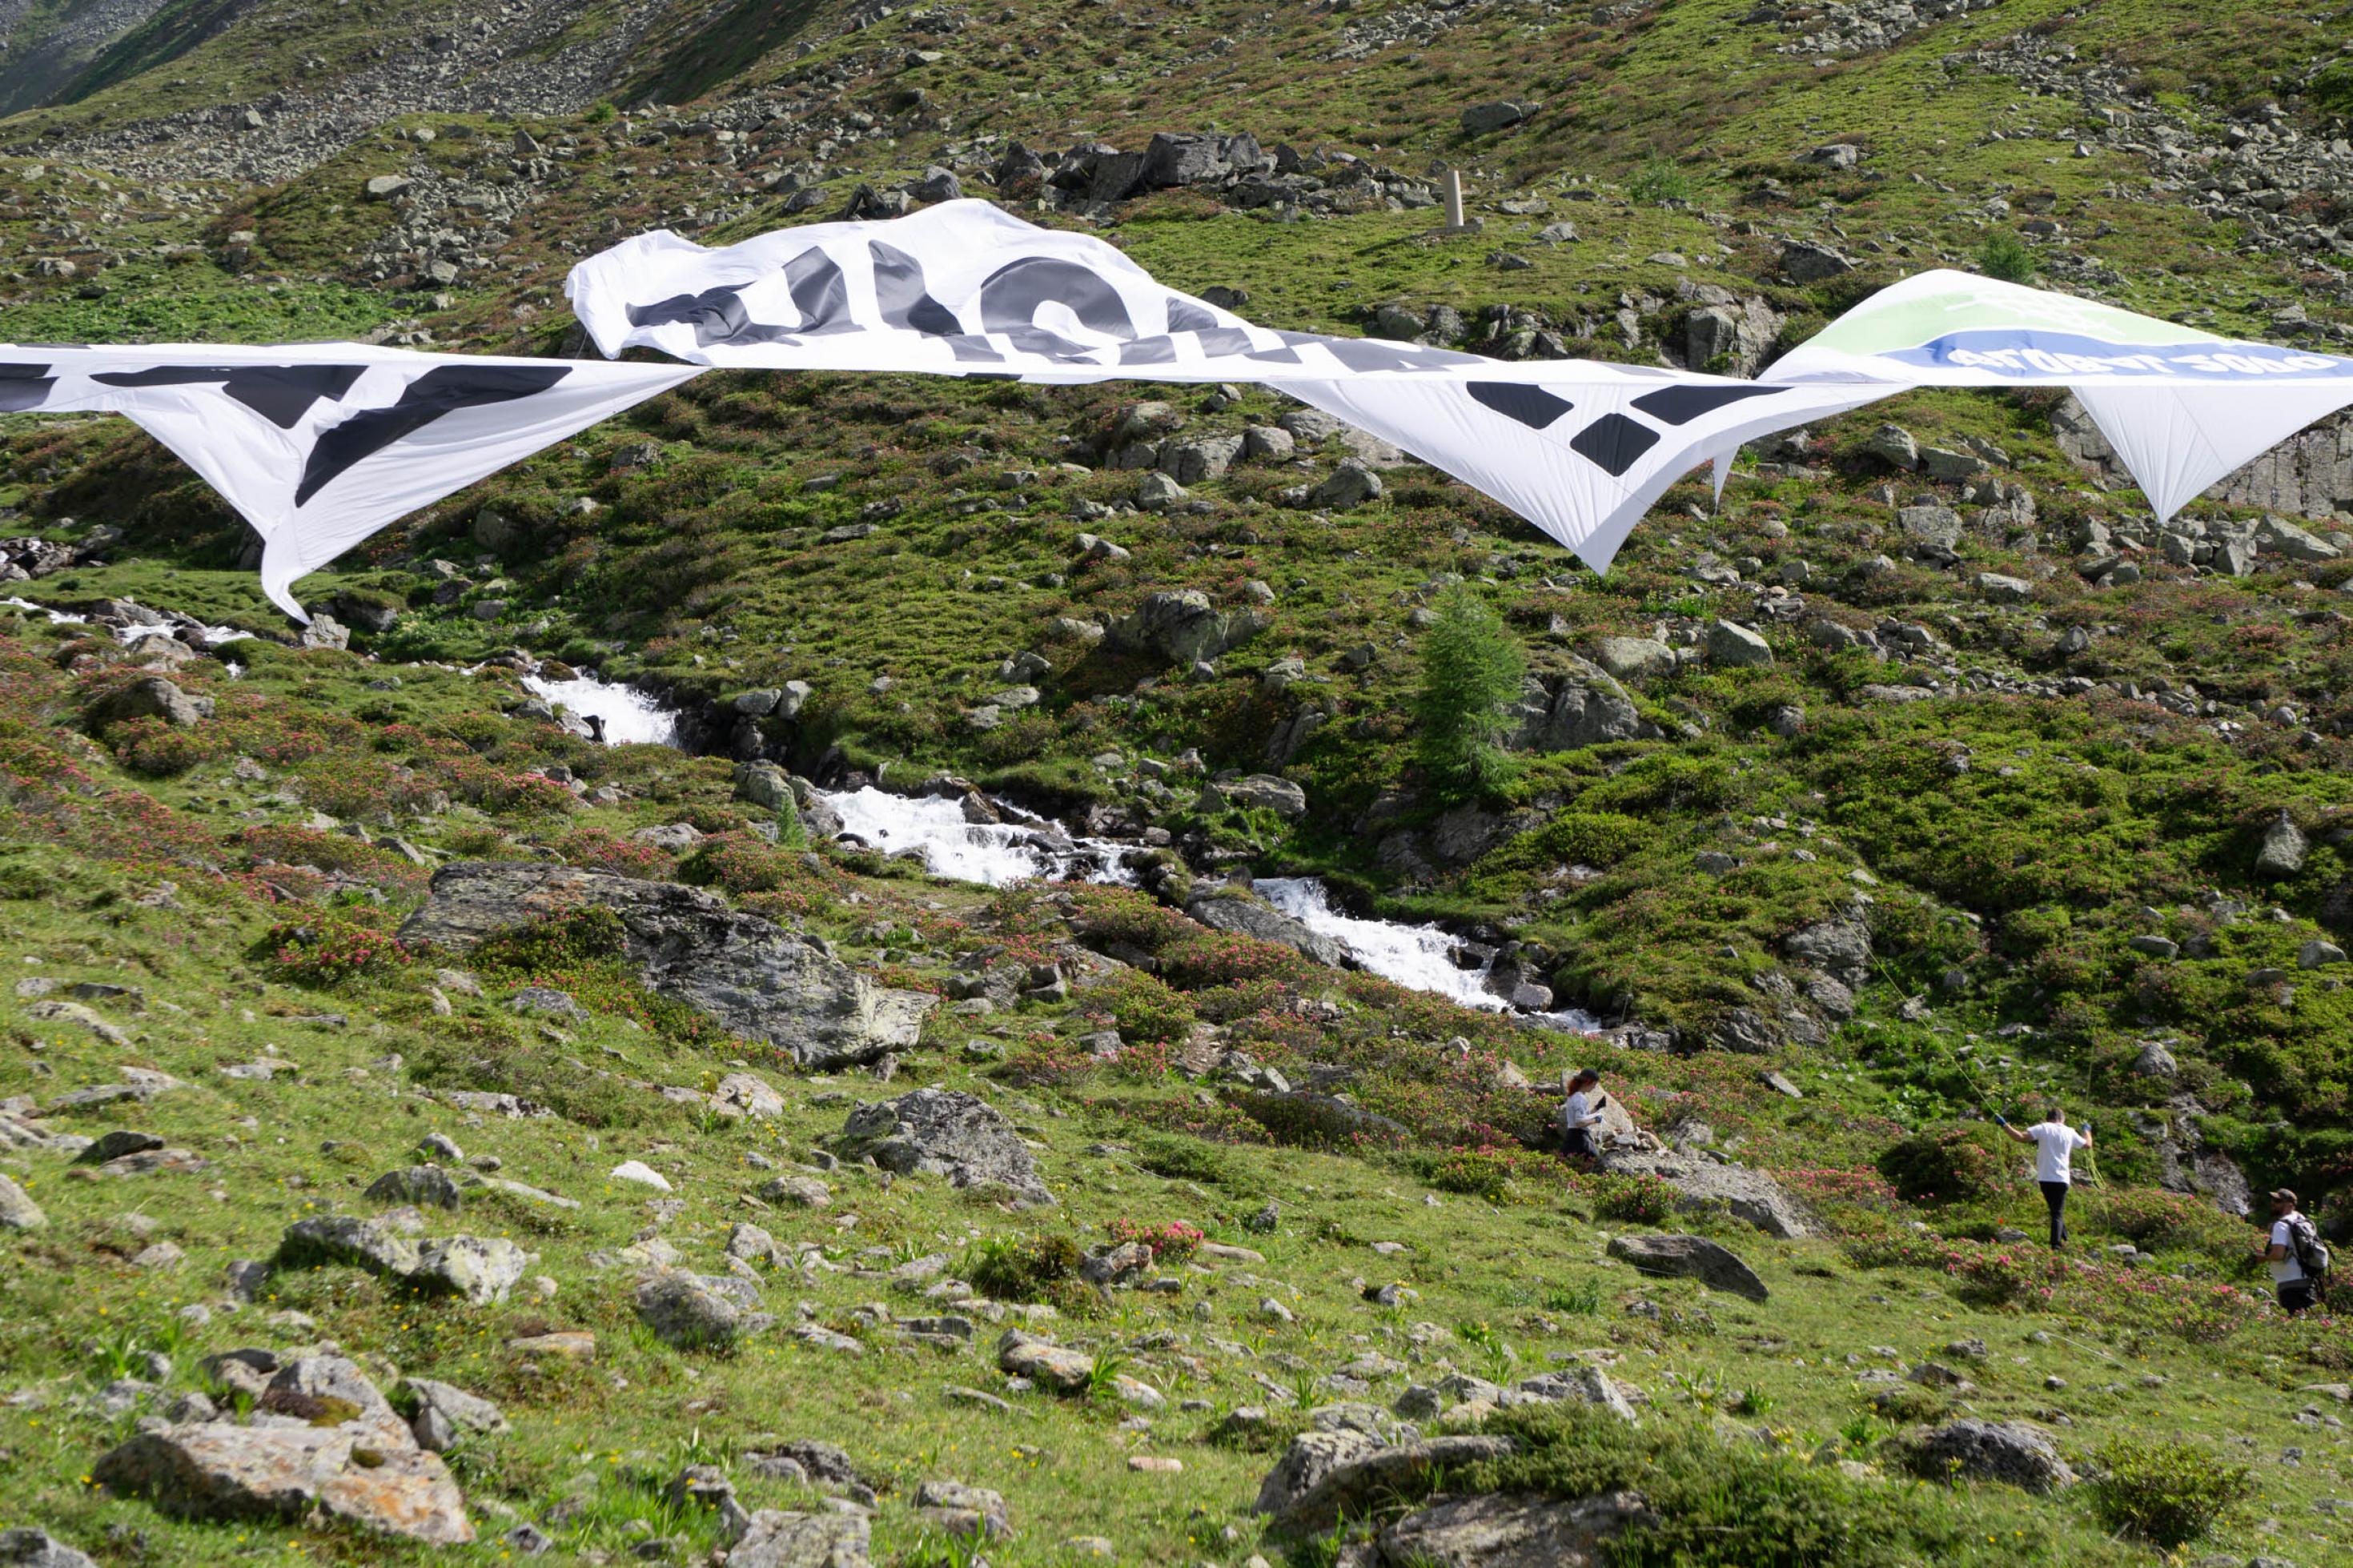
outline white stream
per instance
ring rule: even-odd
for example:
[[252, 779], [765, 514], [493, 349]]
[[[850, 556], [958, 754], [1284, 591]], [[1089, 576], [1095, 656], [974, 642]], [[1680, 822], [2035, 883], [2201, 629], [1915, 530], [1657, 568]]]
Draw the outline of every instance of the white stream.
[[[1462, 945], [1451, 933], [1434, 924], [1413, 925], [1352, 916], [1332, 908], [1326, 885], [1312, 878], [1260, 878], [1252, 885], [1270, 904], [1320, 934], [1335, 937], [1345, 944], [1366, 970], [1406, 987], [1443, 994], [1464, 1005], [1486, 1011], [1510, 1011], [1509, 1004], [1487, 989], [1492, 956], [1474, 968], [1463, 968], [1455, 959]], [[1543, 1026], [1575, 1033], [1592, 1033], [1602, 1027], [1599, 1019], [1578, 1008], [1520, 1015]]]
[[675, 715], [654, 699], [634, 688], [586, 676], [561, 681], [545, 679], [534, 675], [523, 677], [522, 685], [531, 692], [584, 720], [593, 717], [602, 721], [604, 740], [607, 744], [639, 743], [675, 746], [680, 742]]
[[[841, 820], [843, 832], [887, 854], [915, 848], [933, 875], [995, 887], [1039, 879], [1132, 884], [1122, 858], [1134, 847], [1119, 841], [1071, 837], [1058, 825], [999, 800], [990, 803], [1006, 820], [996, 824], [967, 822], [959, 797], [908, 797], [869, 786], [850, 791], [820, 792], [819, 797]], [[1358, 918], [1333, 909], [1325, 885], [1314, 878], [1258, 879], [1254, 887], [1273, 907], [1320, 933], [1343, 942], [1366, 971], [1407, 987], [1441, 994], [1467, 1006], [1493, 1013], [1513, 1010], [1485, 986], [1492, 961], [1466, 969], [1454, 959], [1462, 944], [1443, 928]], [[580, 717], [600, 717], [607, 743], [679, 744], [675, 715], [637, 689], [582, 675], [567, 682], [524, 677], [526, 689]], [[1535, 1025], [1574, 1033], [1598, 1032], [1600, 1020], [1579, 1009], [1514, 1015]]]
[[[1, 605], [45, 616], [53, 624], [85, 624], [90, 619], [87, 616], [37, 604], [17, 595], [0, 600]], [[154, 622], [136, 623], [111, 628], [118, 640], [127, 645], [149, 634], [173, 635], [174, 625], [159, 620]], [[202, 627], [202, 634], [206, 643], [216, 646], [226, 643], [251, 638], [255, 634], [242, 629], [223, 626]]]

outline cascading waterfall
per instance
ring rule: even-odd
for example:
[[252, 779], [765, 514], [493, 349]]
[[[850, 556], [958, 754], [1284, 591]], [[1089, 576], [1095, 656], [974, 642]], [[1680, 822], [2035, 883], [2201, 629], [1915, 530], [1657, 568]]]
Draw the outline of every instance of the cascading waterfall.
[[[991, 802], [1003, 822], [969, 822], [960, 796], [905, 796], [870, 786], [818, 794], [840, 820], [845, 834], [887, 854], [916, 850], [933, 875], [989, 886], [1003, 886], [1038, 879], [1133, 885], [1123, 858], [1134, 847], [1118, 841], [1072, 837], [1052, 822], [1001, 801]], [[1273, 907], [1315, 931], [1342, 941], [1365, 970], [1406, 987], [1440, 994], [1466, 1006], [1492, 1012], [1513, 1011], [1486, 987], [1492, 959], [1468, 969], [1455, 962], [1462, 944], [1443, 928], [1354, 917], [1333, 909], [1325, 885], [1314, 878], [1260, 879], [1254, 886]], [[606, 743], [681, 744], [676, 716], [646, 693], [584, 675], [563, 682], [525, 676], [526, 689], [579, 717], [602, 719]], [[1539, 1026], [1577, 1033], [1596, 1032], [1600, 1021], [1579, 1009], [1514, 1015]]]

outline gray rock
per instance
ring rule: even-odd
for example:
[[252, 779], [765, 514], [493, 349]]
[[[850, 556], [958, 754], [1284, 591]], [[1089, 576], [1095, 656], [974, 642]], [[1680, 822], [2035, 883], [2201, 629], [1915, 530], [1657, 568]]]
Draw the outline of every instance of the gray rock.
[[2301, 871], [2309, 850], [2309, 839], [2284, 809], [2264, 832], [2254, 863], [2256, 874], [2271, 878], [2293, 877]]
[[1007, 1330], [997, 1343], [997, 1363], [1001, 1370], [1064, 1394], [1083, 1392], [1091, 1384], [1095, 1365], [1093, 1359], [1082, 1352], [1052, 1343], [1017, 1328]]
[[[375, 1392], [344, 1363], [290, 1378], [287, 1368], [264, 1394], [264, 1403], [301, 1415], [296, 1424], [246, 1426], [222, 1422], [169, 1426], [142, 1433], [101, 1457], [92, 1470], [95, 1480], [118, 1491], [149, 1497], [165, 1512], [203, 1520], [277, 1519], [294, 1523], [315, 1512], [377, 1531], [434, 1545], [463, 1544], [475, 1539], [459, 1489], [439, 1457], [419, 1448]], [[346, 1405], [361, 1409], [356, 1418], [324, 1424]], [[361, 1405], [350, 1396], [364, 1390], [374, 1403]]]
[[409, 1204], [454, 1210], [459, 1207], [463, 1200], [459, 1184], [449, 1172], [438, 1165], [425, 1164], [385, 1173], [365, 1188], [364, 1196], [375, 1201], [395, 1204]]
[[1352, 955], [1345, 942], [1312, 931], [1303, 922], [1250, 896], [1219, 892], [1198, 895], [1187, 905], [1186, 913], [1194, 920], [1211, 928], [1290, 947], [1313, 960], [1335, 968], [1351, 966]]
[[1619, 1491], [1571, 1501], [1528, 1494], [1494, 1494], [1445, 1500], [1389, 1524], [1378, 1536], [1379, 1568], [1599, 1568], [1609, 1562], [1608, 1543], [1628, 1529], [1656, 1524], [1657, 1519], [1638, 1492]]
[[1134, 500], [1140, 510], [1149, 512], [1164, 512], [1183, 505], [1189, 500], [1189, 492], [1169, 474], [1156, 470], [1144, 475], [1137, 484]]
[[[1514, 1451], [1512, 1440], [1499, 1436], [1457, 1436], [1386, 1446], [1356, 1431], [1302, 1434], [1261, 1487], [1255, 1511], [1271, 1514], [1276, 1530], [1308, 1532], [1330, 1528], [1341, 1519], [1364, 1514], [1372, 1501], [1438, 1472], [1501, 1458]], [[1293, 1467], [1293, 1456], [1303, 1443], [1318, 1436], [1333, 1439], [1353, 1438], [1368, 1447], [1352, 1447], [1320, 1469], [1310, 1485], [1297, 1483], [1313, 1467]]]
[[926, 1480], [918, 1486], [913, 1502], [920, 1515], [953, 1536], [1004, 1539], [1013, 1533], [1008, 1507], [1001, 1493], [955, 1480]]
[[892, 1100], [859, 1104], [847, 1120], [841, 1136], [841, 1152], [848, 1158], [871, 1156], [885, 1170], [946, 1176], [955, 1188], [999, 1185], [1033, 1203], [1051, 1205], [1056, 1200], [1038, 1175], [1032, 1157], [1010, 1122], [994, 1108], [968, 1092], [923, 1089]]
[[1308, 491], [1305, 504], [1319, 509], [1345, 510], [1381, 498], [1385, 488], [1380, 477], [1363, 462], [1354, 458], [1342, 460], [1334, 472]]
[[1914, 542], [1915, 557], [1941, 559], [1951, 555], [1960, 542], [1963, 522], [1957, 511], [1941, 505], [1925, 504], [1902, 507], [1896, 512], [1897, 526]]
[[823, 1068], [868, 1063], [915, 1043], [923, 1016], [937, 1001], [929, 994], [881, 988], [811, 938], [733, 909], [716, 895], [679, 884], [644, 880], [570, 867], [522, 863], [459, 862], [437, 871], [427, 903], [402, 925], [402, 939], [412, 945], [469, 949], [486, 936], [554, 910], [584, 904], [609, 909], [621, 919], [628, 958], [652, 990], [694, 1005], [735, 1033], [788, 1050], [802, 1065]]
[[192, 696], [170, 681], [156, 676], [134, 681], [96, 702], [88, 711], [88, 721], [93, 731], [101, 731], [113, 722], [138, 718], [156, 718], [174, 727], [193, 727], [213, 715], [213, 699]]
[[0, 1531], [0, 1568], [98, 1568], [94, 1561], [85, 1554], [59, 1542], [41, 1529], [26, 1527]]
[[43, 1228], [47, 1223], [45, 1214], [16, 1181], [5, 1174], [0, 1174], [0, 1230], [30, 1230]]
[[826, 1183], [814, 1177], [796, 1176], [777, 1176], [764, 1184], [757, 1193], [761, 1198], [771, 1203], [790, 1203], [805, 1208], [822, 1209], [830, 1205], [832, 1192]]
[[870, 1568], [871, 1519], [863, 1510], [814, 1514], [761, 1509], [752, 1513], [744, 1534], [728, 1552], [728, 1568]]
[[2050, 1436], [2037, 1427], [2021, 1422], [1996, 1422], [1972, 1418], [1954, 1421], [1900, 1444], [1902, 1455], [1913, 1471], [1931, 1479], [1948, 1480], [1959, 1479], [1997, 1481], [2042, 1494], [2073, 1484], [2077, 1477], [2061, 1458]]
[[1199, 805], [1202, 810], [1214, 812], [1232, 804], [1245, 808], [1268, 810], [1287, 818], [1295, 819], [1304, 816], [1309, 805], [1303, 788], [1291, 781], [1271, 774], [1250, 774], [1240, 779], [1221, 781], [1205, 786]]
[[1601, 638], [1595, 646], [1595, 660], [1604, 671], [1620, 680], [1641, 680], [1672, 673], [1679, 662], [1674, 649], [1653, 638], [1611, 637]]
[[1793, 962], [1818, 969], [1852, 989], [1861, 987], [1869, 978], [1873, 955], [1869, 929], [1859, 921], [1823, 921], [1800, 929], [1782, 941], [1783, 953]]
[[1213, 608], [1207, 595], [1198, 590], [1159, 591], [1147, 595], [1135, 612], [1109, 624], [1107, 639], [1113, 647], [1122, 651], [1152, 654], [1172, 663], [1187, 666], [1212, 660], [1261, 633], [1272, 620], [1264, 611], [1251, 609], [1220, 613]]
[[1571, 656], [1572, 665], [1568, 672], [1556, 678], [1557, 683], [1546, 696], [1545, 681], [1532, 681], [1529, 690], [1540, 700], [1522, 703], [1523, 722], [1512, 740], [1514, 749], [1551, 752], [1644, 737], [1656, 731], [1642, 720], [1634, 703], [1615, 679], [1599, 667]]
[[383, 1221], [352, 1216], [321, 1215], [293, 1223], [283, 1232], [276, 1258], [278, 1267], [297, 1268], [325, 1266], [355, 1267], [375, 1274], [406, 1278], [415, 1273], [420, 1264], [418, 1245]]
[[2172, 1053], [2158, 1041], [2148, 1041], [2144, 1043], [2133, 1064], [2132, 1070], [2138, 1076], [2161, 1079], [2171, 1079], [2179, 1075], [2179, 1065]]
[[1973, 582], [1980, 596], [1996, 603], [2026, 603], [2033, 597], [2033, 585], [2025, 579], [1986, 572], [1976, 574]]
[[410, 1278], [417, 1287], [433, 1293], [457, 1296], [476, 1306], [503, 1301], [514, 1284], [522, 1280], [528, 1258], [522, 1247], [508, 1238], [461, 1235], [424, 1243], [419, 1248], [418, 1266]]
[[1767, 1172], [1715, 1159], [1675, 1152], [1609, 1149], [1603, 1154], [1603, 1166], [1612, 1173], [1652, 1176], [1663, 1181], [1676, 1194], [1676, 1207], [1686, 1212], [1704, 1212], [1719, 1207], [1769, 1236], [1784, 1239], [1800, 1238], [1813, 1234], [1813, 1218]]
[[1770, 1295], [1763, 1281], [1740, 1258], [1718, 1244], [1697, 1237], [1667, 1235], [1621, 1236], [1614, 1237], [1606, 1248], [1610, 1257], [1624, 1260], [1646, 1274], [1696, 1279], [1711, 1289], [1742, 1296], [1761, 1303]]
[[1900, 469], [1910, 470], [1917, 468], [1920, 458], [1917, 442], [1909, 431], [1892, 424], [1882, 424], [1865, 439], [1862, 450], [1865, 455], [1875, 458]]
[[2347, 963], [2347, 954], [2344, 949], [2337, 944], [2324, 940], [2311, 940], [2303, 943], [2299, 951], [2298, 965], [2301, 969], [2309, 970]]
[[1783, 271], [1792, 281], [1801, 284], [1827, 279], [1852, 271], [1853, 263], [1835, 249], [1805, 241], [1792, 241], [1784, 244], [1779, 257]]
[[1215, 435], [1164, 442], [1158, 456], [1158, 468], [1180, 485], [1194, 485], [1221, 478], [1244, 450], [1245, 437], [1240, 435]]
[[1493, 100], [1468, 106], [1460, 112], [1459, 121], [1464, 132], [1474, 135], [1493, 132], [1522, 122], [1533, 114], [1536, 106], [1526, 102], [1514, 100]]
[[1739, 668], [1760, 668], [1772, 666], [1774, 659], [1772, 649], [1764, 637], [1750, 628], [1727, 621], [1718, 620], [1711, 624], [1706, 635], [1704, 649], [1708, 662], [1714, 665]]
[[1631, 1424], [1638, 1418], [1630, 1403], [1606, 1373], [1599, 1367], [1588, 1364], [1571, 1366], [1523, 1380], [1502, 1396], [1502, 1403], [1572, 1403], [1590, 1405]]
[[662, 1342], [681, 1350], [731, 1348], [748, 1327], [736, 1297], [752, 1293], [749, 1282], [732, 1277], [709, 1277], [680, 1272], [659, 1274], [639, 1285], [634, 1304], [639, 1317]]
[[502, 1434], [512, 1429], [506, 1417], [495, 1404], [445, 1383], [411, 1377], [404, 1381], [402, 1391], [415, 1402], [416, 1413], [409, 1422], [417, 1445], [431, 1452], [444, 1453], [469, 1435]]

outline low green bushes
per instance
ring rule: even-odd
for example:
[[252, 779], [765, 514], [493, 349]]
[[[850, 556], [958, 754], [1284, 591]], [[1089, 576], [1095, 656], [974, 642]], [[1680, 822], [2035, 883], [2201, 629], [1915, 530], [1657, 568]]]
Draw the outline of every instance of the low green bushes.
[[1993, 1197], [2007, 1186], [2002, 1161], [1990, 1142], [1994, 1134], [1982, 1128], [1957, 1126], [1914, 1134], [1889, 1147], [1879, 1158], [1876, 1168], [1905, 1202], [1943, 1204], [1979, 1202]]
[[2201, 1445], [2168, 1440], [2117, 1437], [2104, 1445], [2094, 1455], [2095, 1470], [2088, 1488], [2094, 1511], [2106, 1530], [2129, 1533], [2168, 1552], [2205, 1536], [2247, 1505], [2252, 1471], [2219, 1458]]

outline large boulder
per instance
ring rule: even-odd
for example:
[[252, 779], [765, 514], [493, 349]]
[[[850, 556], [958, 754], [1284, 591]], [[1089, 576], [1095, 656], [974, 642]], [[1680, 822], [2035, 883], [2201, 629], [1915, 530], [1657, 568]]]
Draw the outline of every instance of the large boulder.
[[280, 1367], [256, 1402], [263, 1425], [247, 1426], [226, 1421], [164, 1426], [142, 1433], [101, 1457], [92, 1472], [97, 1482], [122, 1492], [149, 1497], [166, 1512], [204, 1520], [301, 1520], [319, 1513], [381, 1532], [432, 1545], [463, 1544], [475, 1539], [459, 1489], [440, 1458], [417, 1447], [407, 1426], [352, 1363], [338, 1357], [307, 1357]]
[[1335, 968], [1350, 965], [1352, 955], [1346, 944], [1333, 937], [1315, 932], [1301, 921], [1256, 898], [1239, 893], [1213, 892], [1198, 896], [1187, 904], [1186, 913], [1192, 919], [1213, 929], [1287, 946], [1317, 962]]
[[1543, 752], [1566, 751], [1605, 742], [1655, 736], [1657, 730], [1641, 719], [1635, 705], [1617, 680], [1598, 666], [1575, 658], [1568, 672], [1555, 681], [1531, 681], [1529, 691], [1517, 710], [1522, 720], [1512, 742], [1513, 749]]
[[[1436, 1473], [1504, 1457], [1515, 1447], [1510, 1438], [1473, 1435], [1451, 1436], [1388, 1446], [1355, 1431], [1345, 1432], [1371, 1447], [1348, 1446], [1337, 1458], [1293, 1467], [1290, 1452], [1263, 1482], [1256, 1511], [1271, 1514], [1276, 1530], [1311, 1532], [1330, 1528], [1344, 1518], [1362, 1516], [1376, 1500]], [[1306, 1433], [1293, 1440], [1294, 1451], [1314, 1436], [1339, 1436], [1339, 1433]]]
[[1032, 1156], [1009, 1121], [991, 1106], [970, 1093], [925, 1088], [892, 1100], [860, 1104], [849, 1116], [839, 1140], [843, 1154], [850, 1159], [871, 1156], [884, 1170], [946, 1176], [955, 1188], [998, 1185], [1030, 1202], [1050, 1205], [1057, 1201], [1038, 1175]]
[[98, 731], [115, 722], [140, 718], [156, 718], [174, 727], [193, 727], [212, 715], [215, 707], [212, 698], [193, 696], [162, 677], [151, 677], [132, 682], [94, 703], [87, 717], [90, 728]]
[[1380, 1568], [1597, 1568], [1609, 1561], [1606, 1544], [1630, 1527], [1657, 1522], [1640, 1493], [1619, 1491], [1572, 1501], [1525, 1494], [1497, 1494], [1442, 1500], [1385, 1528], [1377, 1539]]
[[1700, 1212], [1719, 1206], [1769, 1236], [1783, 1239], [1800, 1238], [1812, 1234], [1812, 1218], [1767, 1173], [1703, 1153], [1611, 1150], [1605, 1147], [1602, 1163], [1610, 1173], [1653, 1176], [1664, 1182], [1676, 1194], [1676, 1207], [1685, 1212]]
[[1873, 955], [1872, 941], [1867, 926], [1858, 921], [1823, 921], [1802, 928], [1782, 941], [1783, 952], [1790, 961], [1820, 970], [1852, 989], [1861, 987], [1869, 978]]
[[2051, 1437], [2040, 1428], [2025, 1423], [1964, 1418], [1919, 1434], [1899, 1444], [1904, 1461], [1916, 1473], [1936, 1480], [1963, 1479], [1997, 1481], [2042, 1494], [2074, 1483], [2078, 1478], [2060, 1456]]
[[1698, 1237], [1666, 1235], [1620, 1236], [1611, 1238], [1607, 1249], [1609, 1256], [1628, 1262], [1643, 1274], [1696, 1279], [1711, 1289], [1742, 1296], [1757, 1302], [1767, 1301], [1769, 1292], [1760, 1279], [1736, 1256], [1718, 1244]]
[[923, 1016], [937, 1001], [926, 994], [881, 987], [836, 957], [818, 940], [732, 908], [723, 899], [696, 888], [563, 866], [501, 862], [459, 862], [436, 872], [427, 902], [401, 927], [407, 944], [467, 950], [496, 931], [589, 905], [610, 910], [621, 920], [628, 957], [651, 989], [695, 1006], [733, 1032], [786, 1050], [803, 1065], [818, 1069], [867, 1063], [915, 1043]]
[[731, 1348], [751, 1325], [744, 1305], [757, 1301], [756, 1286], [735, 1276], [706, 1276], [678, 1272], [659, 1274], [640, 1284], [634, 1300], [638, 1316], [659, 1340], [678, 1349]]
[[1095, 1367], [1093, 1358], [1075, 1349], [1063, 1347], [1017, 1328], [1007, 1330], [997, 1343], [999, 1369], [1064, 1394], [1083, 1393], [1092, 1383]]
[[751, 1513], [744, 1534], [727, 1553], [728, 1568], [870, 1568], [871, 1518], [862, 1511], [816, 1514], [764, 1509]]
[[1169, 663], [1187, 666], [1211, 660], [1263, 632], [1272, 617], [1256, 608], [1219, 613], [1201, 590], [1187, 589], [1153, 592], [1132, 615], [1110, 622], [1107, 639], [1116, 650], [1154, 655]]
[[93, 1559], [35, 1527], [22, 1527], [0, 1531], [0, 1568], [98, 1568]]
[[0, 1173], [0, 1230], [31, 1230], [45, 1227], [47, 1222], [42, 1210], [15, 1180]]

